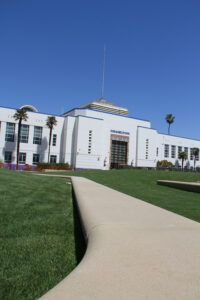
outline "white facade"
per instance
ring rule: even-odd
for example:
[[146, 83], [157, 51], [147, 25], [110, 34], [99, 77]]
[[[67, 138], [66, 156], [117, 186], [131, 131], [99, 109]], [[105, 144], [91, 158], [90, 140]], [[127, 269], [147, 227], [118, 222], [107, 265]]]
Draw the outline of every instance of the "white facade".
[[[106, 108], [106, 101], [100, 100], [88, 104], [80, 108], [76, 108], [60, 116], [56, 116], [57, 124], [53, 130], [53, 136], [50, 153], [52, 162], [62, 162], [69, 163], [73, 168], [80, 169], [109, 169], [118, 165], [116, 164], [125, 164], [140, 167], [155, 167], [158, 160], [166, 160], [170, 161], [177, 166], [182, 163], [178, 159], [178, 151], [184, 151], [188, 152], [188, 160], [183, 164], [190, 168], [194, 163], [194, 159], [191, 148], [200, 148], [200, 141], [168, 135], [160, 134], [156, 130], [151, 128], [150, 122], [133, 118], [123, 115], [126, 109], [122, 108], [120, 114], [115, 114], [115, 106], [109, 103], [108, 108]], [[49, 115], [33, 111], [28, 111], [28, 120], [21, 123], [27, 126], [28, 136], [25, 142], [20, 142], [20, 152], [24, 160], [20, 163], [31, 165], [35, 163], [36, 156], [40, 162], [47, 162], [48, 158], [49, 130], [45, 123]], [[18, 128], [18, 124], [13, 117], [15, 109], [0, 107], [0, 160], [6, 163], [16, 164], [17, 132]], [[9, 130], [14, 128], [14, 136], [13, 141], [7, 141], [12, 138], [8, 136]], [[38, 131], [41, 133], [41, 140], [34, 139]], [[89, 107], [96, 107], [97, 103], [102, 110], [97, 110]], [[196, 166], [200, 167], [199, 160], [197, 157]], [[116, 106], [116, 112], [120, 112], [120, 108]], [[111, 108], [114, 113], [107, 112]]]

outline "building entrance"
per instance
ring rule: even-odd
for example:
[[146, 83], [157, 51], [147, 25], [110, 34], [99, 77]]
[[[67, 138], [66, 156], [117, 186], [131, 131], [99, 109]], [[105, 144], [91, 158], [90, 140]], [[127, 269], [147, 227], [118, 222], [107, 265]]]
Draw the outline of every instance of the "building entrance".
[[125, 165], [127, 164], [128, 152], [128, 137], [112, 135], [111, 138], [111, 153], [110, 168], [118, 168], [123, 165]]

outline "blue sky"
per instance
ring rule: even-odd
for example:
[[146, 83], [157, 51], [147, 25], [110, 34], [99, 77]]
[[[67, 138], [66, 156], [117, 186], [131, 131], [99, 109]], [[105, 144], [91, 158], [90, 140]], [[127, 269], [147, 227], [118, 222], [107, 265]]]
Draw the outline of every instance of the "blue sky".
[[163, 133], [167, 133], [167, 125], [165, 121], [165, 115], [170, 112], [176, 117], [175, 122], [172, 126], [171, 133], [175, 135], [200, 139], [200, 26], [200, 0], [151, 0], [130, 1], [62, 0], [17, 0], [0, 0], [0, 106], [20, 107], [25, 104], [33, 104], [39, 111], [54, 114], [59, 114], [72, 108], [100, 98], [101, 92], [103, 53], [104, 44], [106, 44], [106, 57], [104, 98], [109, 101], [128, 108], [130, 116], [150, 120], [154, 128]]

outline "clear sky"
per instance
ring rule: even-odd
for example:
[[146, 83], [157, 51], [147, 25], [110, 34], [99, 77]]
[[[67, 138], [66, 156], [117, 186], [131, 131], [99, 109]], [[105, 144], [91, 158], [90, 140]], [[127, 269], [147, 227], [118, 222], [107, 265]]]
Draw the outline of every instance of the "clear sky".
[[176, 117], [175, 122], [172, 126], [171, 133], [175, 135], [200, 139], [200, 0], [132, 0], [126, 1], [110, 0], [104, 1], [85, 0], [0, 0], [0, 106], [19, 107], [25, 104], [33, 104], [39, 111], [54, 114], [58, 114], [100, 98], [101, 91], [103, 55], [104, 44], [106, 44], [106, 58], [104, 99], [129, 109], [130, 116], [150, 120], [153, 128], [163, 133], [167, 133], [167, 125], [165, 121], [165, 114], [172, 113]]

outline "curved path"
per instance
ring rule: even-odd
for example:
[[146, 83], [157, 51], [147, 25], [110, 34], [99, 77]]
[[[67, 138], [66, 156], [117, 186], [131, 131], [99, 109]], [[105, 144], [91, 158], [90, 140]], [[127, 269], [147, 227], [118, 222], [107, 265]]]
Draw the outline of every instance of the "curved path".
[[[82, 261], [75, 270], [55, 287], [42, 297], [41, 300], [123, 300], [141, 300], [184, 299], [189, 300], [200, 299], [200, 224], [196, 222], [167, 211], [84, 178], [72, 177], [71, 179], [88, 244], [86, 253]], [[56, 176], [63, 177], [61, 174]]]

